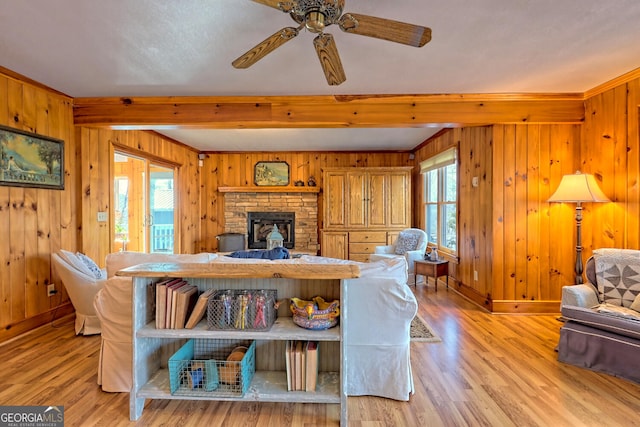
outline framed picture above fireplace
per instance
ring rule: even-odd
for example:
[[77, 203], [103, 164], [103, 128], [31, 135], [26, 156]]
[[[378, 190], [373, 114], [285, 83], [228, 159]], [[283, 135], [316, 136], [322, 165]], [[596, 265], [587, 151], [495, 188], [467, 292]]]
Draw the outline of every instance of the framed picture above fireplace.
[[289, 183], [290, 176], [288, 163], [284, 161], [263, 161], [255, 163], [254, 172], [254, 182], [256, 186], [287, 186]]

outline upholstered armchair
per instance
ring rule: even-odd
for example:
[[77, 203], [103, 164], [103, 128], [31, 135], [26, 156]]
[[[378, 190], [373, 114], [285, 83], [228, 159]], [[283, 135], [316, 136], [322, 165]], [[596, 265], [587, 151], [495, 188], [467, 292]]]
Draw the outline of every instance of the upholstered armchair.
[[88, 335], [101, 333], [101, 323], [96, 314], [93, 304], [94, 297], [103, 287], [106, 280], [106, 271], [100, 268], [90, 259], [82, 254], [61, 250], [52, 255], [52, 266], [57, 273], [68, 294], [72, 304], [76, 312], [75, 327], [76, 334]]
[[587, 261], [585, 271], [588, 283], [562, 287], [561, 313], [565, 322], [560, 331], [560, 340], [557, 348], [559, 361], [576, 366], [624, 378], [640, 384], [640, 284], [638, 280], [640, 273], [640, 251], [631, 249], [601, 248], [593, 251], [593, 255]]
[[424, 259], [427, 246], [427, 235], [423, 230], [415, 228], [410, 228], [400, 232], [394, 244], [382, 246], [375, 246], [375, 252], [370, 257], [370, 261], [378, 261], [386, 258], [403, 257], [407, 260], [408, 276], [407, 284], [415, 284], [414, 261]]

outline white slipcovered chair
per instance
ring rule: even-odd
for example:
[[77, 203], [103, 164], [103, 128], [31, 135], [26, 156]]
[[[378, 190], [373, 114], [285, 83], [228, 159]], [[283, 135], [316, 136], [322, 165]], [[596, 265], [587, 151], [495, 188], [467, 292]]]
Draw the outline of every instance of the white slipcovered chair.
[[90, 335], [101, 333], [101, 324], [93, 305], [94, 296], [103, 288], [106, 278], [106, 271], [100, 268], [89, 258], [85, 255], [64, 250], [52, 254], [52, 266], [57, 273], [68, 294], [72, 304], [76, 312], [75, 327], [76, 334]]
[[411, 228], [401, 231], [393, 245], [375, 246], [375, 252], [370, 257], [370, 262], [378, 261], [387, 258], [391, 258], [404, 257], [407, 264], [407, 271], [408, 275], [407, 284], [411, 284], [415, 285], [414, 261], [424, 259], [428, 241], [426, 232], [420, 229], [414, 228]]

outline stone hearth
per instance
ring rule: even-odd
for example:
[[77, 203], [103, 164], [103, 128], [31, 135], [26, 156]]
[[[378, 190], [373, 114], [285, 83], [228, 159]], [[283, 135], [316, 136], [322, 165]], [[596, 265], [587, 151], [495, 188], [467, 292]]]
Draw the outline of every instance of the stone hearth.
[[253, 193], [249, 192], [228, 192], [224, 194], [225, 214], [225, 232], [229, 232], [247, 234], [247, 212], [295, 212], [295, 242], [294, 251], [317, 253], [318, 247], [318, 219], [317, 215], [318, 209], [318, 197], [316, 193], [277, 192], [272, 193], [268, 192]]

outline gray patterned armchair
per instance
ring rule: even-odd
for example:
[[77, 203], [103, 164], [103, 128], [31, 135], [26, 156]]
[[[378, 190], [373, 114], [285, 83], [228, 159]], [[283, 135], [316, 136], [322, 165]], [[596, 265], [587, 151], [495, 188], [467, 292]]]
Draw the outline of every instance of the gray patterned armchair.
[[606, 248], [594, 251], [586, 264], [587, 284], [563, 287], [561, 313], [566, 321], [560, 331], [560, 340], [558, 346], [558, 361], [628, 379], [640, 383], [640, 251], [635, 250]]

